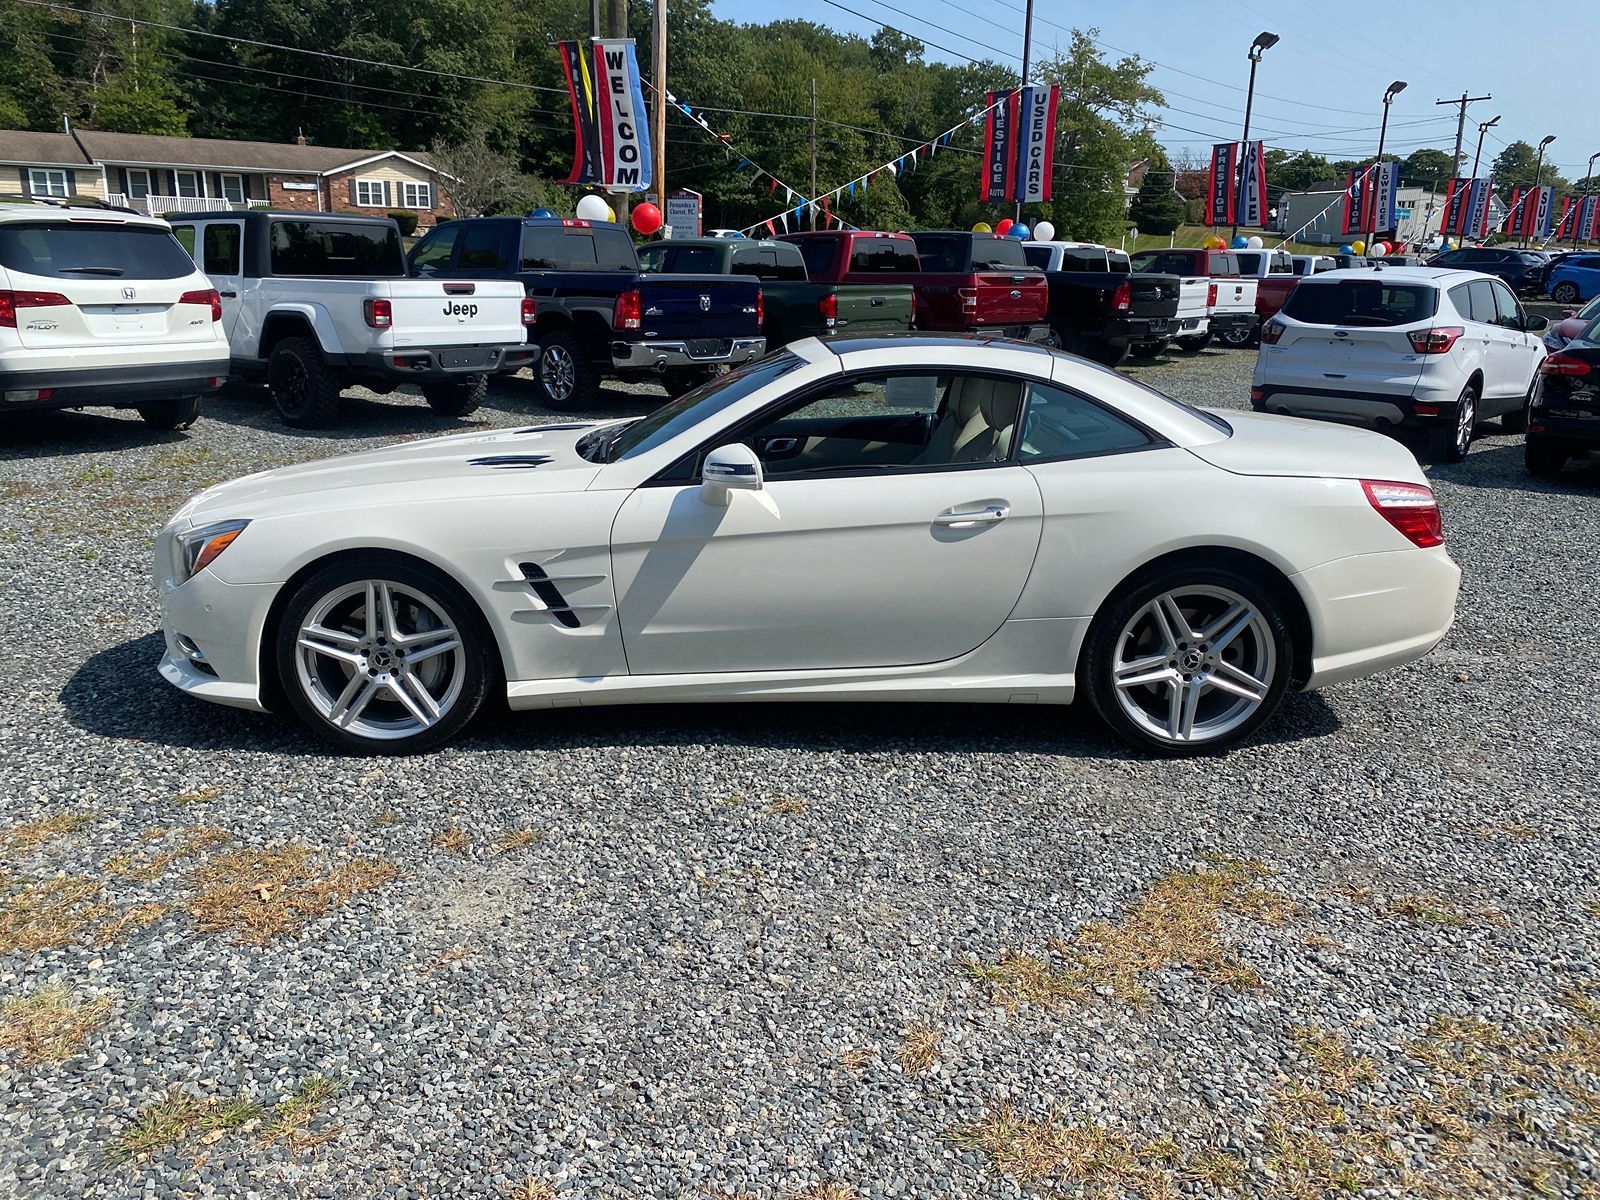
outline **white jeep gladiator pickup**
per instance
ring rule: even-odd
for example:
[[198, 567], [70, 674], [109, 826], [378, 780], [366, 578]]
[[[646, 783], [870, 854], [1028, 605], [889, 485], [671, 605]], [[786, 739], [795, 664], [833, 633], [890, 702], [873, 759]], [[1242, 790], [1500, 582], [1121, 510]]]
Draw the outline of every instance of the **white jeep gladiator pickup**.
[[489, 376], [531, 364], [535, 349], [526, 344], [525, 322], [530, 315], [521, 284], [510, 280], [441, 280], [409, 277], [398, 226], [390, 217], [254, 210], [185, 214], [172, 220], [173, 231], [219, 292], [234, 376], [264, 381], [284, 422], [296, 427], [322, 427], [337, 419], [344, 387], [359, 385], [385, 395], [404, 383], [417, 383], [431, 408], [444, 415], [465, 416], [481, 404]]

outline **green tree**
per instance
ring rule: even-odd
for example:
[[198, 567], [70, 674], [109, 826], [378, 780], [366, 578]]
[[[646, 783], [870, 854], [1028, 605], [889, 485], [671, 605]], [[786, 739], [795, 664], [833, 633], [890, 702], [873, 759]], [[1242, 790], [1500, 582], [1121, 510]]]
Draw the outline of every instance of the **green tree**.
[[187, 136], [187, 113], [179, 106], [177, 89], [162, 81], [156, 81], [136, 91], [127, 76], [123, 75], [114, 79], [106, 86], [97, 90], [92, 97], [89, 118], [95, 128], [114, 132], [179, 136]]
[[1265, 154], [1268, 196], [1275, 197], [1286, 191], [1303, 191], [1320, 182], [1325, 182], [1335, 178], [1333, 165], [1326, 159], [1305, 150], [1293, 155], [1286, 151], [1269, 149]]
[[1137, 195], [1133, 200], [1128, 213], [1129, 220], [1143, 233], [1162, 235], [1173, 233], [1182, 222], [1186, 211], [1184, 198], [1174, 190], [1175, 173], [1163, 158], [1158, 161], [1152, 161], [1146, 170]]
[[1496, 184], [1496, 191], [1508, 196], [1512, 187], [1532, 185], [1538, 152], [1527, 142], [1519, 139], [1509, 144], [1494, 158], [1491, 168]]
[[1441, 186], [1454, 174], [1452, 156], [1447, 152], [1432, 148], [1422, 148], [1414, 151], [1402, 160], [1401, 177], [1402, 185], [1430, 188], [1437, 184]]

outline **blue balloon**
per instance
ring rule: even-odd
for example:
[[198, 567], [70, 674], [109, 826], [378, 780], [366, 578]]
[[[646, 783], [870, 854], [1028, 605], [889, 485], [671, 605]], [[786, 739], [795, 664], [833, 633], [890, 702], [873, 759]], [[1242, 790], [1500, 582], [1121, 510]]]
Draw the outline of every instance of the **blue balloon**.
[[1248, 248], [1248, 239], [1242, 235], [1235, 235], [1232, 240], [1231, 244], [1231, 248], [1238, 249]]
[[1027, 240], [1030, 235], [1030, 231], [1028, 227], [1019, 223], [1013, 223], [1007, 231], [1007, 235], [1018, 240]]
[[553, 218], [557, 216], [555, 212], [547, 208], [542, 207], [533, 209], [528, 216], [534, 218]]
[[1353, 246], [1350, 244], [1343, 244], [1340, 249], [1340, 253], [1346, 255], [1350, 255], [1354, 254]]

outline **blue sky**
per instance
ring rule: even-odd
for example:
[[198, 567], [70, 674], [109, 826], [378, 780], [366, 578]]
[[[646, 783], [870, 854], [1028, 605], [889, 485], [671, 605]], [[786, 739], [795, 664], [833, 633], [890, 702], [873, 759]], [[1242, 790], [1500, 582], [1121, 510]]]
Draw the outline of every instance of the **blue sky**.
[[[1074, 27], [1098, 27], [1102, 43], [1162, 64], [1149, 78], [1167, 95], [1160, 138], [1171, 149], [1190, 147], [1201, 157], [1212, 142], [1239, 137], [1248, 72], [1247, 49], [1257, 33], [1270, 29], [1283, 39], [1266, 53], [1258, 70], [1252, 132], [1273, 147], [1313, 150], [1330, 158], [1354, 158], [1375, 151], [1383, 92], [1397, 78], [1409, 83], [1392, 105], [1387, 147], [1402, 155], [1423, 145], [1452, 149], [1457, 108], [1435, 106], [1438, 98], [1492, 94], [1493, 99], [1469, 105], [1465, 152], [1470, 156], [1477, 139], [1476, 123], [1503, 116], [1484, 142], [1485, 161], [1515, 138], [1535, 144], [1548, 133], [1558, 137], [1547, 153], [1570, 179], [1582, 177], [1588, 156], [1600, 150], [1600, 108], [1587, 98], [1590, 67], [1579, 67], [1576, 57], [1600, 47], [1600, 5], [1563, 5], [1559, 17], [1508, 19], [1523, 6], [1468, 0], [1410, 6], [1372, 0], [1213, 0], [1209, 3], [1127, 0], [1093, 3], [1035, 0], [1034, 55], [1044, 55]], [[865, 36], [883, 22], [971, 57], [1020, 63], [1023, 0], [839, 0], [845, 7], [873, 18], [863, 19], [820, 0], [782, 12]], [[766, 21], [779, 14], [769, 0], [712, 0], [716, 15], [735, 21]], [[1558, 90], [1547, 82], [1564, 76], [1572, 82]], [[929, 45], [928, 57], [956, 61]], [[1369, 39], [1350, 30], [1389, 31]]]

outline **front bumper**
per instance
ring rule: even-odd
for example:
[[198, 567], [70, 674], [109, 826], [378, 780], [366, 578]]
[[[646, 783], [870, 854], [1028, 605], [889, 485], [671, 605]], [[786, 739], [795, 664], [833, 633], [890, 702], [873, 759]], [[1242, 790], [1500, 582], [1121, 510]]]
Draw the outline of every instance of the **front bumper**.
[[207, 568], [179, 587], [167, 575], [163, 550], [157, 549], [157, 588], [166, 648], [158, 667], [162, 677], [182, 691], [203, 700], [253, 711], [265, 711], [260, 676], [261, 640], [267, 614], [279, 584], [227, 584]]
[[401, 381], [420, 379], [459, 379], [472, 375], [510, 372], [532, 364], [538, 355], [537, 347], [529, 345], [467, 345], [439, 347], [411, 347], [370, 350], [361, 355], [347, 357], [343, 364], [364, 374]]
[[760, 358], [765, 352], [767, 340], [763, 337], [693, 339], [687, 341], [637, 342], [612, 341], [610, 355], [613, 368], [619, 371], [663, 370], [707, 365], [742, 364]]
[[230, 372], [226, 354], [212, 361], [165, 364], [134, 364], [106, 367], [9, 371], [0, 370], [0, 411], [72, 408], [86, 406], [136, 407], [143, 403], [208, 394], [220, 388]]

